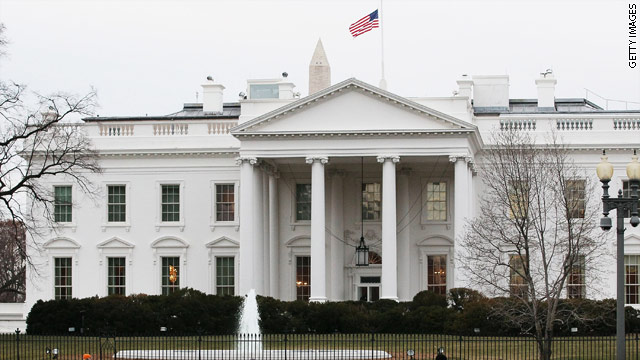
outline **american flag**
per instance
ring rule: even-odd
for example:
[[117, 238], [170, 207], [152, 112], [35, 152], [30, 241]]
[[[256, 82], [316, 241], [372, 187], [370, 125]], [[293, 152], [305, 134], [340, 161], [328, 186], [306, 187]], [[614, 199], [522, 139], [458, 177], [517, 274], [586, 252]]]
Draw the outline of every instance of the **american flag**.
[[354, 38], [375, 28], [379, 28], [378, 9], [360, 19], [354, 23], [350, 25], [349, 30]]

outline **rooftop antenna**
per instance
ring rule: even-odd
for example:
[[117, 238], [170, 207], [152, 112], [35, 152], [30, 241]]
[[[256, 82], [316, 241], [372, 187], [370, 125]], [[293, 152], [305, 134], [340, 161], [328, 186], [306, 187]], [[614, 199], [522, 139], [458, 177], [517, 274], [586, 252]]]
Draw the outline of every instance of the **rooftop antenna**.
[[198, 94], [199, 96], [198, 91], [195, 92], [196, 101], [194, 102], [198, 103]]

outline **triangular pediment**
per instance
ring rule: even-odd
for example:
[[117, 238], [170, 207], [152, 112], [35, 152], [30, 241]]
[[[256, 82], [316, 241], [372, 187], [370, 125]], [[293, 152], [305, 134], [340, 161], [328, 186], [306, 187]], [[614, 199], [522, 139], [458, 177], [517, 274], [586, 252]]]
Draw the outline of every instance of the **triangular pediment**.
[[109, 248], [133, 248], [135, 245], [129, 242], [124, 240], [117, 237], [114, 237], [97, 244], [97, 247], [102, 249]]
[[475, 126], [466, 122], [355, 79], [349, 79], [242, 124], [231, 130], [234, 135], [252, 134], [322, 133], [350, 133], [362, 131], [370, 132], [375, 131], [393, 132], [414, 131], [466, 131], [475, 129]]
[[229, 238], [223, 236], [208, 243], [206, 245], [207, 248], [238, 248], [240, 244], [236, 241]]

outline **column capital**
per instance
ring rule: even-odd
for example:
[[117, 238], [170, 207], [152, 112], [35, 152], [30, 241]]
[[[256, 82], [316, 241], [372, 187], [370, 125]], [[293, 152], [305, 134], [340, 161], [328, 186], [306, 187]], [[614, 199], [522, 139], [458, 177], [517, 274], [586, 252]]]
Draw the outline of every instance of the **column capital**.
[[246, 162], [250, 164], [251, 165], [255, 165], [258, 163], [258, 159], [256, 157], [242, 156], [236, 158], [236, 164], [238, 165], [242, 165], [242, 163]]
[[379, 163], [383, 163], [387, 160], [389, 160], [393, 162], [393, 163], [397, 163], [400, 161], [400, 157], [397, 155], [380, 155], [378, 156], [377, 157], [377, 162]]
[[325, 164], [327, 164], [329, 159], [328, 158], [327, 156], [308, 156], [305, 158], [305, 162], [308, 164], [312, 164], [317, 161], [324, 165]]
[[473, 159], [470, 155], [466, 154], [453, 154], [449, 156], [449, 161], [453, 163], [458, 162], [456, 161], [462, 160], [466, 162], [467, 163]]

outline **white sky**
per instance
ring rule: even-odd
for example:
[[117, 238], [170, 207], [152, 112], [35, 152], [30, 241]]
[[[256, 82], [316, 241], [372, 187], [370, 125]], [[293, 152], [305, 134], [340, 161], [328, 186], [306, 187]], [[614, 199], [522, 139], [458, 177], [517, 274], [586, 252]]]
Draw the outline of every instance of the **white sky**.
[[[101, 115], [160, 115], [180, 110], [183, 102], [194, 102], [196, 93], [208, 74], [225, 86], [225, 101], [237, 101], [237, 94], [246, 89], [246, 78], [277, 78], [285, 70], [304, 96], [308, 91], [308, 66], [318, 37], [322, 38], [332, 71], [332, 84], [352, 76], [377, 86], [380, 78], [380, 29], [374, 30], [353, 40], [348, 31], [348, 25], [380, 6], [380, 0], [338, 1], [319, 0], [277, 1], [200, 1], [190, 0], [70, 1], [0, 0], [0, 22], [4, 23], [9, 44], [7, 57], [0, 60], [0, 78], [26, 84], [32, 90], [44, 93], [60, 90], [82, 94], [92, 86], [98, 90]], [[587, 88], [607, 98], [640, 101], [640, 65], [635, 69], [628, 68], [628, 1], [459, 1], [415, 1], [385, 0], [382, 11], [384, 34], [386, 76], [389, 90], [403, 96], [450, 96], [461, 74], [510, 74], [510, 98], [536, 98], [535, 79], [547, 68], [552, 67], [558, 80], [556, 97], [584, 97]]]

